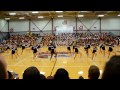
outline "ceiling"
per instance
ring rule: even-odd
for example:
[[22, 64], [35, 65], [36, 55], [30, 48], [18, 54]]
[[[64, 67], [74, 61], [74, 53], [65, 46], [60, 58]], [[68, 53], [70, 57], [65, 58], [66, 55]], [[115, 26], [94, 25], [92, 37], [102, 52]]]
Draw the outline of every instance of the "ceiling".
[[[98, 14], [103, 14], [107, 17], [112, 17], [116, 16], [116, 18], [119, 13], [120, 15], [120, 11], [65, 11], [58, 13], [55, 11], [37, 11], [40, 13], [32, 13], [33, 11], [0, 11], [0, 18], [4, 19], [5, 18], [10, 18], [11, 20], [15, 19], [19, 19], [19, 17], [25, 17], [25, 19], [39, 19], [36, 17], [41, 16], [43, 16], [45, 18], [59, 18], [58, 15], [63, 15], [63, 17], [71, 17], [72, 18], [73, 17], [74, 18], [78, 16], [79, 15], [84, 15], [86, 17], [97, 17]], [[15, 12], [17, 14], [15, 15], [9, 15], [10, 12], [13, 12], [11, 13]]]

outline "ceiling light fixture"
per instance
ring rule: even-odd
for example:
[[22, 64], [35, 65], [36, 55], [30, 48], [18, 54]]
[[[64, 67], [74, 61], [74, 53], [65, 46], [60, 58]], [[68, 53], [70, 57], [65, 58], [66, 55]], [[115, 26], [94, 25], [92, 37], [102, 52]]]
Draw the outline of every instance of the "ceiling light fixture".
[[45, 18], [42, 16], [38, 16], [38, 18]]
[[55, 11], [58, 13], [62, 12], [64, 11]]
[[78, 17], [84, 17], [84, 15], [78, 15]]
[[10, 20], [10, 18], [5, 18], [5, 20]]
[[33, 14], [40, 13], [38, 11], [34, 11], [32, 12]]
[[63, 15], [58, 15], [58, 17], [63, 17]]
[[19, 19], [24, 19], [24, 17], [19, 17]]
[[9, 13], [9, 15], [16, 15], [16, 13]]
[[104, 17], [104, 15], [98, 15], [98, 17]]

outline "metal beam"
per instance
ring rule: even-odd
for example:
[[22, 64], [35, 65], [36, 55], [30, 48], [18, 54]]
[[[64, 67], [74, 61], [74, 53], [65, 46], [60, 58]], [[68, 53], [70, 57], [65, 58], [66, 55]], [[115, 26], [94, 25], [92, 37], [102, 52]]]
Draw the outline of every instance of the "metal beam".
[[31, 21], [30, 23], [31, 20], [29, 18], [29, 34], [30, 36], [31, 28], [30, 29], [31, 26]]
[[8, 25], [8, 38], [10, 38], [10, 34], [9, 27], [9, 20], [7, 21]]
[[53, 28], [54, 30], [53, 21], [53, 17], [52, 20], [52, 35], [53, 33]]
[[101, 17], [99, 18], [100, 20], [100, 34], [101, 32]]
[[77, 32], [77, 17], [75, 17], [76, 21], [76, 34]]

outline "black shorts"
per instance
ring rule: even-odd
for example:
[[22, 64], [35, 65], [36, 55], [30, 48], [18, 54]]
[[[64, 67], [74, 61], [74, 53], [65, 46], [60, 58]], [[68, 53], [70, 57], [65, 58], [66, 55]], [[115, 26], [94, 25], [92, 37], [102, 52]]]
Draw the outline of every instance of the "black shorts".
[[89, 47], [84, 47], [85, 50], [89, 49], [87, 48]]
[[102, 47], [103, 46], [100, 46], [100, 50]]
[[37, 53], [37, 49], [34, 49], [33, 53]]
[[51, 48], [51, 54], [54, 54], [55, 53], [53, 48], [52, 50]]
[[41, 46], [36, 47], [39, 49], [40, 47]]
[[102, 50], [105, 50], [105, 47], [102, 47]]
[[7, 47], [6, 50], [10, 49], [11, 48]]
[[25, 49], [25, 46], [22, 46], [22, 49]]
[[12, 50], [12, 54], [15, 54], [15, 51]]
[[51, 51], [51, 47], [48, 47], [48, 50]]
[[34, 50], [33, 46], [31, 49], [32, 50]]
[[94, 49], [92, 53], [95, 53], [97, 51], [95, 50]]
[[75, 53], [78, 53], [78, 49], [76, 47], [75, 49]]
[[71, 50], [70, 47], [66, 47], [68, 48], [66, 49], [70, 51]]
[[110, 46], [109, 48], [109, 52], [112, 52], [113, 50]]
[[56, 48], [56, 46], [53, 47]]
[[90, 45], [88, 45], [88, 50], [90, 47]]

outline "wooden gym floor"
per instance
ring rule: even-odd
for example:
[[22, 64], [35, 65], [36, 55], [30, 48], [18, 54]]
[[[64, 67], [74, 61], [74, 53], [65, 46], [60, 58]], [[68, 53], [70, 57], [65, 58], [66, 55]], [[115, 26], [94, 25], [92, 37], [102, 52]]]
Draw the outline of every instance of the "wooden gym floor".
[[[57, 57], [56, 65], [55, 62], [56, 58], [55, 60], [54, 56], [50, 62], [49, 58], [50, 60], [50, 56], [47, 58], [35, 58], [34, 62], [33, 59], [33, 55], [32, 50], [29, 49], [31, 48], [26, 49], [23, 53], [22, 55], [21, 52], [22, 52], [21, 48], [18, 48], [18, 52], [19, 56], [16, 58], [15, 59], [15, 55], [13, 59], [11, 59], [11, 51], [3, 53], [2, 54], [5, 58], [7, 62], [8, 66], [8, 70], [16, 72], [18, 75], [19, 73], [19, 78], [22, 79], [22, 75], [25, 69], [30, 66], [36, 66], [46, 77], [50, 75], [53, 68], [52, 76], [53, 76], [58, 68], [65, 68], [69, 73], [70, 78], [73, 79], [79, 79], [77, 78], [81, 75], [86, 79], [88, 79], [88, 70], [91, 64], [92, 65], [97, 65], [100, 69], [102, 74], [104, 68], [105, 62], [109, 60], [110, 58], [106, 57], [108, 56], [107, 53], [105, 57], [103, 57], [103, 54], [99, 54], [99, 46], [98, 48], [97, 55], [93, 60], [91, 59], [92, 55], [91, 49], [90, 52], [89, 57], [86, 56], [86, 53], [83, 47], [80, 47], [79, 49], [82, 54], [82, 56], [80, 59], [79, 53], [77, 56], [75, 60], [75, 62], [73, 58], [75, 57], [72, 55], [68, 55], [71, 57]], [[56, 50], [58, 52], [67, 52], [66, 46], [58, 46]], [[120, 55], [120, 52], [117, 51], [120, 51], [119, 47], [117, 46], [113, 48], [114, 50], [117, 54], [118, 55]], [[42, 47], [40, 50], [40, 52], [47, 52], [47, 47]], [[114, 53], [113, 52], [110, 56], [110, 57], [114, 55]], [[107, 46], [106, 49], [106, 53], [108, 49], [108, 47]], [[53, 70], [54, 63], [55, 65], [54, 69]], [[100, 77], [101, 79], [101, 76]]]

